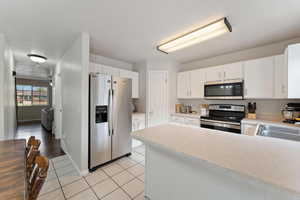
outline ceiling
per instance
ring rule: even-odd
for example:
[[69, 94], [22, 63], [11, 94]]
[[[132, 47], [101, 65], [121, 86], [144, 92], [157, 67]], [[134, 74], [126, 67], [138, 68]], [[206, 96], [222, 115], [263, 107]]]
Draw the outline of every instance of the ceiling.
[[[252, 0], [248, 1], [234, 0], [221, 1], [217, 0], [139, 0], [122, 1], [118, 0], [91, 0], [87, 1], [61, 0], [1, 0], [0, 5], [0, 31], [5, 34], [13, 50], [18, 53], [17, 62], [22, 64], [27, 59], [26, 54], [33, 50], [41, 52], [49, 58], [48, 67], [53, 66], [76, 37], [82, 32], [88, 32], [91, 37], [91, 51], [97, 54], [133, 63], [139, 61], [147, 59], [171, 59], [183, 63], [197, 59], [201, 59], [239, 50], [300, 36], [300, 0]], [[233, 32], [179, 51], [166, 55], [157, 51], [155, 47], [158, 43], [166, 40], [173, 36], [211, 22], [224, 16], [228, 17], [233, 28]]]

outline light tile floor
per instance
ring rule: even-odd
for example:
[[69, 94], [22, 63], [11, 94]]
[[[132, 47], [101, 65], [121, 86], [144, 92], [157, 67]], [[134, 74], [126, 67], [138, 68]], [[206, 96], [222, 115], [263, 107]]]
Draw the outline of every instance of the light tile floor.
[[133, 149], [132, 155], [130, 157], [126, 157], [104, 166], [84, 177], [79, 175], [79, 174], [72, 164], [72, 163], [66, 155], [54, 158], [50, 160], [50, 165], [46, 182], [45, 183], [39, 196], [38, 200], [95, 200], [144, 200], [144, 179], [145, 151], [145, 147], [142, 145]]

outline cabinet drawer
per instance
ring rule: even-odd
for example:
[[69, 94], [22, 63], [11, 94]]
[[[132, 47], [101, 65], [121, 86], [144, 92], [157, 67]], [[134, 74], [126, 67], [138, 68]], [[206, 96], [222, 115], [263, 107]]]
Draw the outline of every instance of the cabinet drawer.
[[200, 127], [200, 119], [190, 118], [185, 118], [185, 123], [186, 125], [190, 125]]

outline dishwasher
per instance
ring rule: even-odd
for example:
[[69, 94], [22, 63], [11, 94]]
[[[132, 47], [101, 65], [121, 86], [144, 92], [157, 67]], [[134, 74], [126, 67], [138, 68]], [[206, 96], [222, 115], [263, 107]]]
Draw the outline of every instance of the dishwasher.
[[294, 127], [287, 127], [272, 125], [260, 124], [258, 128], [257, 135], [262, 136], [276, 138], [289, 140], [298, 141], [300, 142], [300, 128]]

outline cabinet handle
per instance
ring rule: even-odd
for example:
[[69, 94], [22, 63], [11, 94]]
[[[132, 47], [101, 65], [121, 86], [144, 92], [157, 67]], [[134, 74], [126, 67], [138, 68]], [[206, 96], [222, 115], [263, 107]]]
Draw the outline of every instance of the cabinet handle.
[[285, 85], [282, 85], [281, 89], [283, 94], [284, 92], [285, 94]]

